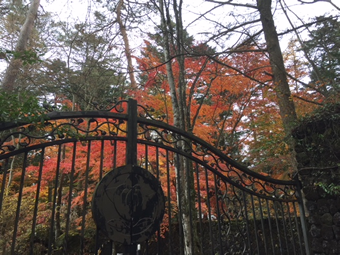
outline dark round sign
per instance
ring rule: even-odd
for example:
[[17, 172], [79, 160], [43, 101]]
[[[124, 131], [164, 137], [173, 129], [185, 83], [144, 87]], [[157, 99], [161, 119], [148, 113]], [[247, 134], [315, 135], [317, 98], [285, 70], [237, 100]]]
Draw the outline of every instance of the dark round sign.
[[165, 205], [164, 195], [159, 181], [148, 171], [138, 166], [126, 165], [113, 170], [106, 174], [97, 186], [92, 201], [92, 211], [94, 220], [98, 227], [107, 237], [116, 242], [127, 244], [140, 243], [146, 240], [152, 236], [159, 226], [163, 217]]

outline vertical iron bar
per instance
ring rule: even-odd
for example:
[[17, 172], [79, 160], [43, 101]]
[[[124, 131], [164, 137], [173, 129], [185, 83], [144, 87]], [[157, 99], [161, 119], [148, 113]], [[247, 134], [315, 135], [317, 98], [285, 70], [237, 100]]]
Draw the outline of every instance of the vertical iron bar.
[[[127, 136], [126, 157], [126, 164], [129, 165], [137, 165], [137, 134], [138, 136], [137, 129], [137, 101], [129, 98], [128, 103], [128, 111], [127, 132]], [[126, 254], [130, 254], [132, 251], [134, 255], [136, 251], [135, 247], [135, 243], [125, 247], [125, 248], [130, 251]], [[130, 228], [131, 236], [132, 238], [132, 227], [131, 225]], [[132, 222], [131, 220], [131, 224], [132, 226]]]
[[[148, 242], [149, 244], [149, 240], [146, 240], [145, 243], [146, 244], [145, 247], [146, 255], [150, 254], [149, 253], [149, 248], [148, 250], [149, 247]], [[140, 250], [138, 250], [136, 255], [139, 255]], [[157, 241], [158, 244], [159, 240], [159, 238]], [[160, 254], [159, 252], [158, 254]]]
[[90, 168], [91, 149], [91, 140], [88, 141], [87, 155], [86, 170], [85, 175], [84, 194], [83, 206], [82, 219], [81, 233], [80, 250], [80, 254], [83, 254], [84, 247], [84, 243], [85, 225], [85, 219], [87, 211], [87, 196], [88, 180]]
[[183, 238], [182, 219], [182, 200], [181, 196], [182, 194], [180, 182], [181, 178], [180, 173], [180, 156], [177, 152], [176, 155], [176, 161], [175, 159], [176, 167], [175, 165], [176, 171], [176, 175], [177, 181], [176, 179], [177, 184], [176, 187], [177, 191], [178, 213], [178, 218], [179, 242], [180, 253], [181, 255], [184, 254], [183, 243]]
[[101, 150], [100, 156], [101, 154], [100, 159], [100, 165], [99, 174], [99, 178], [98, 182], [99, 181], [102, 179], [103, 173], [103, 169], [104, 153], [104, 141], [106, 141], [102, 139], [101, 141], [100, 139], [101, 143], [101, 148], [100, 152]]
[[200, 246], [201, 254], [203, 254], [203, 245], [204, 247], [203, 240], [203, 233], [204, 235], [202, 224], [202, 216], [201, 199], [200, 182], [199, 167], [197, 163], [196, 164], [196, 168], [195, 166], [196, 172], [197, 193], [198, 203], [198, 215], [200, 230], [200, 236], [199, 234], [200, 242]]
[[171, 255], [172, 253], [172, 233], [171, 216], [171, 196], [170, 191], [171, 193], [170, 180], [170, 175], [169, 158], [169, 152], [170, 151], [166, 150], [166, 155], [167, 173], [167, 186], [168, 192], [167, 196], [168, 202], [168, 212], [169, 230], [169, 250], [169, 254]]
[[275, 255], [275, 243], [273, 237], [273, 233], [271, 221], [271, 216], [270, 209], [268, 201], [268, 199], [266, 199], [266, 205], [268, 213], [269, 231], [270, 230], [271, 241], [273, 252], [274, 255]]
[[264, 226], [263, 212], [262, 205], [260, 197], [258, 197], [260, 213], [261, 221], [262, 233], [263, 239], [265, 250], [265, 254], [268, 254], [267, 241], [267, 232]]
[[288, 239], [287, 232], [285, 213], [283, 205], [281, 201], [279, 202], [278, 200], [278, 205], [280, 206], [282, 214], [282, 219], [284, 234], [285, 238], [286, 248], [287, 251], [283, 253], [288, 254], [289, 254], [289, 250]]
[[215, 254], [214, 251], [214, 240], [211, 223], [211, 209], [209, 193], [209, 189], [208, 176], [207, 170], [208, 169], [204, 168], [205, 170], [206, 188], [206, 192], [208, 212], [209, 229], [210, 235], [211, 249], [211, 253], [212, 255]]
[[[105, 140], [103, 139], [101, 139], [101, 147], [100, 152], [101, 150], [100, 156], [101, 154], [100, 161], [99, 173], [99, 177], [98, 184], [101, 179], [102, 179], [103, 175], [103, 170], [104, 152], [105, 151], [104, 148]], [[99, 234], [100, 232], [98, 227], [96, 223], [96, 227], [95, 244], [95, 255], [97, 255], [98, 251], [100, 247]]]
[[223, 254], [223, 245], [221, 235], [222, 230], [221, 229], [221, 217], [220, 213], [218, 192], [219, 190], [217, 188], [217, 181], [215, 173], [214, 176], [214, 182], [215, 190], [216, 208], [217, 217], [218, 229], [218, 234], [220, 250], [220, 254]]
[[[300, 218], [303, 235], [304, 239], [306, 255], [310, 255], [311, 254], [310, 250], [309, 241], [307, 235], [307, 230], [305, 216], [305, 212], [302, 198], [301, 185], [298, 181], [297, 188], [297, 196], [299, 205], [300, 213]], [[296, 178], [298, 178], [297, 175]]]
[[145, 144], [145, 151], [144, 149], [145, 153], [145, 169], [148, 170], [149, 158], [148, 160], [149, 156], [148, 158], [149, 149], [148, 151], [148, 146], [149, 145]]
[[[103, 177], [103, 166], [104, 158], [105, 144], [105, 140], [103, 139], [101, 139], [101, 147], [100, 152], [101, 150], [100, 156], [101, 154], [100, 161], [99, 173], [99, 177], [98, 184]], [[98, 251], [99, 250], [101, 245], [100, 243], [99, 236], [100, 232], [98, 227], [96, 223], [95, 245], [95, 255], [97, 255]], [[112, 246], [112, 244], [110, 245]], [[112, 247], [111, 248], [112, 251]]]
[[297, 214], [296, 205], [295, 207], [295, 202], [293, 202], [294, 214], [294, 219], [296, 228], [298, 235], [298, 240], [300, 248], [301, 253], [303, 252], [304, 248], [303, 249], [303, 244], [300, 231], [301, 230], [300, 225], [297, 218], [298, 218]]
[[277, 215], [277, 211], [276, 204], [275, 205], [276, 200], [274, 200], [272, 201], [274, 209], [274, 213], [276, 225], [277, 237], [279, 241], [280, 249], [280, 253], [283, 254], [283, 247], [281, 238], [280, 229], [279, 223]]
[[3, 171], [3, 176], [1, 189], [0, 196], [0, 212], [1, 214], [3, 199], [5, 191], [6, 182], [8, 167], [8, 163], [9, 159], [7, 158], [5, 161], [5, 167], [3, 166], [1, 166], [1, 168]]
[[230, 201], [228, 193], [230, 193], [229, 189], [229, 183], [225, 182], [223, 183], [225, 186], [225, 190], [223, 196], [223, 200], [221, 208], [223, 212], [223, 218], [224, 238], [225, 245], [227, 250], [230, 249], [230, 240], [228, 240], [228, 236], [230, 235], [230, 231], [232, 227], [230, 223], [232, 221], [230, 220], [235, 220], [235, 216], [233, 213], [233, 206], [231, 201]]
[[256, 213], [255, 208], [253, 195], [250, 195], [251, 202], [252, 208], [253, 217], [254, 225], [254, 233], [257, 247], [257, 251], [259, 255], [260, 253], [260, 247], [258, 235], [257, 224]]
[[129, 98], [128, 103], [128, 113], [127, 134], [127, 138], [126, 157], [126, 164], [136, 165], [137, 163], [137, 101]]
[[159, 155], [160, 155], [159, 151], [159, 147], [156, 147], [156, 177], [160, 182], [159, 177], [160, 177], [159, 170], [160, 172], [159, 165]]
[[48, 254], [52, 254], [52, 242], [54, 243], [53, 239], [54, 233], [53, 235], [54, 229], [54, 222], [56, 207], [57, 191], [59, 183], [58, 181], [59, 177], [60, 166], [61, 156], [61, 151], [62, 147], [59, 143], [58, 147], [58, 151], [57, 162], [56, 170], [54, 191], [52, 203], [52, 210], [51, 221], [49, 237], [48, 248]]
[[73, 187], [75, 168], [76, 154], [77, 143], [76, 140], [73, 144], [73, 151], [72, 158], [70, 175], [69, 184], [69, 194], [67, 208], [67, 214], [65, 230], [65, 235], [64, 250], [64, 254], [67, 254], [67, 242], [70, 225], [71, 204], [72, 202], [72, 200]]
[[[3, 170], [2, 183], [0, 194], [0, 213], [1, 215], [3, 199], [5, 190], [7, 175], [8, 167], [8, 163], [9, 159], [7, 157], [4, 161], [6, 162], [1, 166], [0, 167], [1, 170]], [[3, 244], [2, 250], [2, 254], [5, 254], [6, 252], [6, 244]]]
[[20, 179], [20, 187], [19, 191], [17, 207], [15, 219], [13, 234], [12, 241], [11, 254], [16, 254], [15, 251], [15, 244], [18, 227], [20, 214], [21, 201], [22, 199], [24, 182], [25, 178], [26, 168], [27, 160], [27, 156], [28, 152], [26, 151], [24, 155], [24, 158], [22, 168], [22, 173]]
[[[159, 176], [160, 178], [159, 171], [160, 171], [159, 166], [159, 147], [156, 147], [156, 177], [158, 181], [160, 181]], [[157, 230], [157, 253], [160, 254], [161, 254], [160, 243], [161, 238], [160, 233], [160, 225]], [[145, 244], [148, 246], [148, 243]]]
[[[194, 250], [195, 243], [194, 236], [197, 234], [193, 232], [193, 226], [192, 203], [191, 184], [192, 184], [191, 181], [193, 181], [191, 177], [191, 171], [193, 170], [188, 167], [192, 165], [192, 162], [187, 158], [185, 158], [185, 165], [186, 169], [185, 174], [187, 175], [186, 179], [188, 183], [187, 186], [187, 191], [189, 202], [188, 200], [189, 206], [189, 216], [190, 226], [191, 240], [190, 240], [192, 245], [191, 246], [191, 253], [193, 254], [195, 253]], [[196, 225], [196, 220], [195, 223]]]
[[[246, 194], [244, 190], [242, 190], [242, 194], [244, 206], [244, 210], [246, 221], [247, 237], [248, 241], [249, 249], [250, 254], [253, 254], [252, 249], [250, 233], [249, 220], [248, 216], [247, 207]], [[242, 208], [243, 207], [239, 208], [242, 209]]]
[[112, 251], [115, 251], [115, 247], [113, 241], [110, 240], [110, 242], [109, 240], [107, 245], [109, 246], [109, 249], [112, 254]]
[[113, 153], [113, 169], [117, 168], [117, 140], [114, 140], [113, 145], [114, 146], [113, 151], [114, 155]]
[[[290, 239], [293, 246], [293, 251], [294, 255], [296, 255], [296, 250], [297, 252], [295, 245], [294, 231], [292, 230], [294, 230], [291, 218], [291, 216], [289, 204], [290, 202], [287, 202], [286, 203], [287, 207], [287, 211], [290, 228], [288, 229], [290, 229], [290, 233], [291, 237]], [[291, 202], [291, 203], [295, 203], [293, 202]], [[299, 229], [297, 228], [296, 228], [297, 230]]]
[[282, 255], [283, 253], [283, 246], [281, 238], [279, 224], [277, 212], [276, 200], [271, 201], [273, 202], [274, 211], [275, 215], [275, 219], [277, 231], [277, 236], [279, 241], [280, 251]]
[[[148, 160], [149, 152], [149, 147], [146, 143], [145, 145], [144, 153], [145, 157], [145, 168], [148, 172], [149, 171], [148, 167], [149, 159]], [[148, 240], [145, 242], [146, 246], [146, 254], [148, 254]], [[157, 242], [157, 243], [159, 242], [159, 238]], [[151, 168], [149, 169], [152, 169], [152, 165]], [[137, 145], [138, 147], [138, 144]]]
[[44, 161], [44, 159], [45, 147], [43, 147], [41, 152], [40, 159], [40, 164], [38, 174], [38, 178], [36, 186], [37, 186], [35, 202], [34, 207], [33, 219], [32, 226], [30, 242], [30, 254], [33, 254], [35, 232], [37, 215], [38, 211], [39, 198], [40, 194], [41, 181], [42, 177], [42, 172]]

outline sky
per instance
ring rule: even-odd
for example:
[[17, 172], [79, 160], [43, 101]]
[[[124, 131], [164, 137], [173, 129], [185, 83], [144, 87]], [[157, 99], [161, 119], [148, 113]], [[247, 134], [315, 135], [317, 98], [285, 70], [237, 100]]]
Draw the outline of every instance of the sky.
[[[88, 11], [94, 8], [93, 4], [91, 0], [42, 0], [41, 5], [45, 11], [54, 12], [63, 20], [77, 20], [79, 21], [92, 18], [88, 15]], [[201, 0], [184, 0], [184, 10], [183, 14], [184, 24], [186, 25], [190, 24], [187, 28], [190, 34], [195, 35], [195, 40], [203, 40], [204, 36], [200, 35], [203, 31], [213, 31], [214, 29], [213, 24], [203, 20], [192, 22], [201, 14], [213, 7], [212, 3]], [[302, 4], [297, 1], [299, 0], [285, 0], [285, 1], [296, 15], [288, 11], [288, 13], [296, 26], [301, 25], [299, 18], [307, 22], [316, 16], [320, 16], [326, 14], [326, 13], [339, 14], [339, 11], [335, 9], [332, 5], [324, 1], [311, 4]], [[234, 7], [227, 5], [222, 8], [219, 8], [215, 10], [213, 15], [209, 16], [213, 19], [217, 19], [222, 22], [226, 23], [235, 18], [230, 15], [230, 11], [236, 14], [242, 11], [249, 12], [246, 8]], [[275, 22], [278, 32], [283, 31], [290, 27], [288, 22], [279, 7], [274, 5], [277, 1], [273, 1]], [[281, 43], [281, 47], [285, 50], [289, 38], [284, 38]], [[240, 0], [235, 2], [246, 3], [250, 2], [255, 5], [256, 0]], [[131, 42], [137, 39], [136, 38], [132, 38]]]

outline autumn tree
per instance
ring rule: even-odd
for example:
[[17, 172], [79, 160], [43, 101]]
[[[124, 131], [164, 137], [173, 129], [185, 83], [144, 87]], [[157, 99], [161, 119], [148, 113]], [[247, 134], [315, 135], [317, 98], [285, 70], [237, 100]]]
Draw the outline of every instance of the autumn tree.
[[[245, 54], [235, 53], [226, 57], [218, 57], [212, 61], [206, 53], [213, 53], [214, 49], [205, 44], [196, 42], [188, 35], [184, 43], [190, 50], [186, 55], [184, 60], [185, 72], [184, 76], [185, 84], [185, 106], [189, 109], [186, 111], [189, 131], [219, 148], [229, 155], [242, 161], [244, 157], [243, 152], [245, 141], [249, 135], [249, 123], [246, 119], [251, 113], [256, 105], [260, 105], [264, 103], [261, 99], [266, 88], [255, 81], [260, 80], [265, 81], [269, 77], [264, 73], [269, 71], [266, 57], [261, 52], [251, 51], [256, 48], [249, 47], [249, 52]], [[172, 125], [174, 121], [172, 117], [174, 113], [172, 102], [167, 69], [164, 63], [165, 60], [158, 45], [165, 38], [156, 34], [151, 36], [152, 41], [146, 41], [142, 53], [142, 57], [138, 59], [139, 67], [142, 73], [140, 78], [143, 90], [139, 94], [138, 99], [146, 104], [155, 108], [156, 113], [163, 111], [166, 115], [166, 120]], [[180, 66], [175, 58], [171, 66], [175, 81], [179, 81]], [[228, 66], [235, 65], [243, 72], [248, 74], [247, 78]], [[256, 67], [258, 63], [263, 64], [263, 68]], [[176, 83], [176, 88], [180, 85]]]
[[[172, 27], [172, 22], [170, 13], [171, 7], [169, 2], [161, 0], [158, 0], [158, 6], [159, 14], [161, 22], [160, 23], [161, 33], [163, 37], [163, 41], [162, 45], [166, 69], [167, 78], [171, 99], [174, 123], [174, 126], [186, 131], [188, 130], [188, 124], [185, 117], [186, 110], [186, 94], [185, 67], [184, 62], [185, 58], [184, 37], [184, 31], [182, 17], [182, 1], [173, 0], [172, 3], [176, 27]], [[190, 213], [190, 208], [196, 208], [192, 205], [194, 201], [188, 190], [192, 190], [193, 180], [193, 175], [190, 171], [190, 162], [181, 157], [177, 159], [176, 168], [176, 174], [179, 180], [176, 185], [182, 187], [181, 190], [177, 189], [178, 200], [181, 200], [184, 205], [179, 213], [180, 221], [182, 223], [184, 235], [184, 254], [188, 255], [199, 250], [197, 247], [197, 232], [191, 226], [190, 222], [191, 220], [190, 215], [195, 215]], [[178, 78], [176, 82], [172, 62], [172, 57], [176, 58], [178, 65]], [[186, 145], [182, 142], [178, 142], [177, 146], [184, 150]], [[185, 170], [189, 168], [189, 172]]]
[[[271, 0], [257, 0], [256, 3], [244, 3], [241, 1], [218, 1], [210, 0], [207, 1], [215, 4], [211, 9], [202, 14], [203, 17], [209, 20], [209, 13], [214, 11], [214, 8], [234, 8], [232, 15], [234, 22], [228, 20], [226, 24], [214, 23], [215, 27], [216, 33], [212, 33], [208, 40], [220, 42], [221, 47], [220, 54], [230, 54], [235, 51], [242, 51], [241, 47], [250, 43], [257, 45], [257, 49], [264, 52], [270, 62], [271, 70], [267, 73], [272, 77], [262, 84], [275, 92], [275, 101], [278, 107], [281, 121], [275, 121], [277, 125], [282, 125], [283, 129], [275, 129], [274, 133], [284, 131], [284, 136], [279, 136], [288, 147], [291, 153], [291, 160], [293, 171], [297, 171], [294, 154], [294, 142], [291, 136], [291, 132], [297, 121], [297, 112], [294, 100], [301, 100], [305, 103], [311, 103], [313, 107], [319, 104], [319, 102], [314, 103], [313, 101], [316, 97], [313, 98], [308, 95], [309, 85], [303, 82], [303, 75], [298, 75], [302, 73], [296, 71], [297, 77], [292, 76], [292, 72], [285, 66], [283, 53], [280, 46], [279, 39], [279, 34], [276, 29], [274, 21], [275, 17], [272, 12], [273, 4]], [[305, 95], [301, 95], [302, 89], [296, 95], [292, 95], [291, 90], [292, 83], [289, 81], [294, 81], [298, 83], [298, 87], [305, 87]], [[303, 25], [298, 28], [294, 27], [287, 31], [280, 33], [280, 37], [290, 32], [296, 32], [303, 28], [307, 27], [307, 25]], [[234, 44], [230, 46], [225, 46], [222, 41], [227, 37], [234, 38]], [[281, 7], [284, 8], [282, 1], [277, 1], [279, 5], [281, 2]], [[237, 70], [242, 74], [246, 76], [247, 74]], [[236, 70], [239, 68], [233, 66]], [[251, 138], [255, 141], [258, 139]], [[267, 126], [271, 126], [269, 122]]]
[[[267, 48], [263, 49], [267, 52], [271, 65], [273, 81], [277, 98], [278, 105], [280, 109], [280, 113], [286, 135], [289, 137], [292, 129], [297, 120], [294, 103], [291, 99], [291, 94], [284, 65], [282, 53], [280, 46], [277, 32], [275, 27], [274, 20], [271, 8], [272, 8], [272, 0], [257, 0], [256, 4], [247, 4], [230, 2], [222, 3], [224, 4], [241, 8], [241, 7], [256, 10], [259, 15], [258, 19], [253, 18], [252, 21], [248, 21], [244, 23], [244, 26], [251, 23], [261, 22], [263, 32]], [[255, 36], [251, 36], [251, 31], [247, 31], [243, 34], [248, 35], [245, 40], [250, 41], [254, 41]], [[208, 2], [216, 2], [212, 0]], [[229, 30], [232, 31], [233, 27]]]

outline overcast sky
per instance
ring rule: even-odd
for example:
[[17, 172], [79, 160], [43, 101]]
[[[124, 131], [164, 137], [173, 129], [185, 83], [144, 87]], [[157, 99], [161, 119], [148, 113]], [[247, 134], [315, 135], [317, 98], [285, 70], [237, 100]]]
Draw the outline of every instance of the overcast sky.
[[[86, 16], [88, 20], [92, 18], [88, 15], [88, 10], [92, 10], [95, 9], [91, 0], [43, 0], [41, 4], [45, 10], [58, 14], [61, 19], [66, 20], [75, 20], [84, 21]], [[193, 22], [198, 16], [213, 7], [213, 4], [202, 0], [184, 0], [184, 9], [183, 14], [184, 24], [186, 25], [191, 24], [187, 28], [189, 33], [197, 40], [202, 40], [198, 34], [205, 31], [214, 31], [214, 25], [202, 19], [198, 21]], [[338, 14], [340, 13], [331, 4], [324, 2], [319, 2], [311, 4], [302, 4], [295, 0], [285, 0], [293, 12], [300, 18], [306, 22], [317, 16], [323, 15], [327, 13]], [[235, 14], [238, 14], [242, 12], [248, 12], [250, 11], [240, 7], [234, 8], [227, 5], [222, 8], [216, 9], [210, 17], [225, 24], [236, 18], [229, 15], [231, 11]], [[291, 27], [280, 9], [279, 5], [275, 6], [276, 1], [273, 1], [275, 23], [279, 32]], [[296, 26], [301, 25], [301, 23], [295, 15], [288, 11], [288, 13]], [[255, 0], [248, 1], [243, 0], [235, 1], [233, 2], [246, 3], [251, 3], [256, 4]], [[282, 43], [283, 51], [288, 40], [288, 37], [283, 39]], [[131, 34], [129, 36], [134, 40]]]

